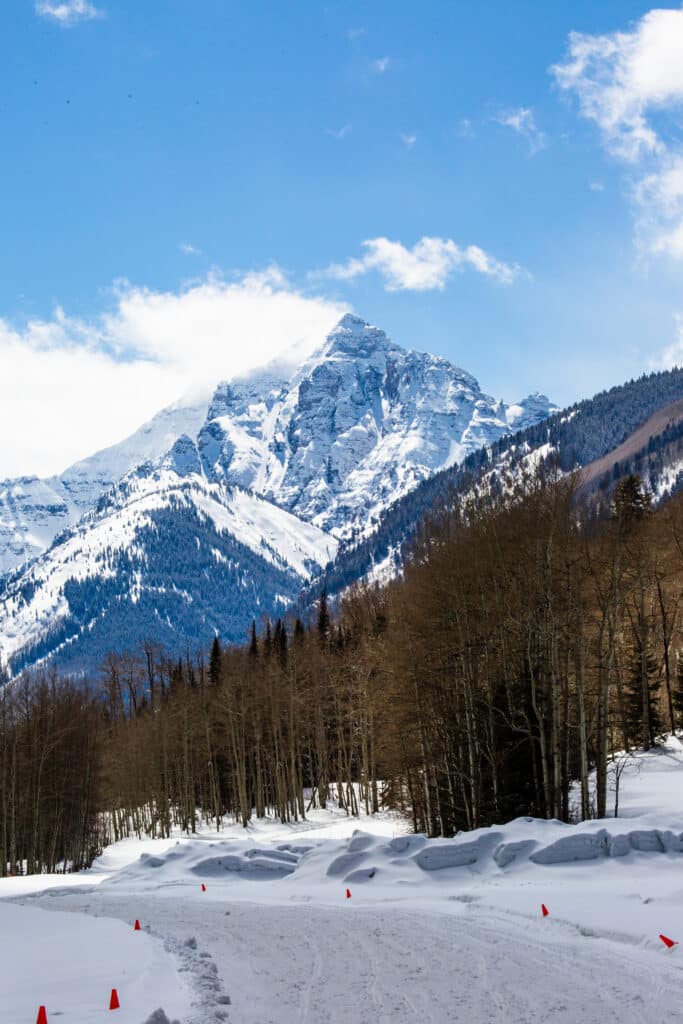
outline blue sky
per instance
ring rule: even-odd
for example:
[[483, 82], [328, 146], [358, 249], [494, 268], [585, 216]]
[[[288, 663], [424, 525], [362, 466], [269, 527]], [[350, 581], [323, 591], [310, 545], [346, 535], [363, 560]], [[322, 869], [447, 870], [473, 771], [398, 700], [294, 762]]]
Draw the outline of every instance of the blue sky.
[[[683, 53], [683, 15], [677, 3], [651, 14], [651, 5], [627, 0], [469, 3], [449, 2], [296, 3], [208, 0], [3, 0], [0, 26], [0, 369], [13, 395], [0, 419], [5, 451], [0, 473], [53, 471], [97, 444], [114, 440], [194, 380], [219, 378], [321, 328], [348, 306], [383, 328], [400, 344], [441, 353], [474, 373], [488, 392], [512, 400], [538, 388], [563, 404], [677, 358], [681, 339], [683, 234], [678, 245], [680, 124]], [[17, 418], [41, 426], [35, 437], [16, 438]]]

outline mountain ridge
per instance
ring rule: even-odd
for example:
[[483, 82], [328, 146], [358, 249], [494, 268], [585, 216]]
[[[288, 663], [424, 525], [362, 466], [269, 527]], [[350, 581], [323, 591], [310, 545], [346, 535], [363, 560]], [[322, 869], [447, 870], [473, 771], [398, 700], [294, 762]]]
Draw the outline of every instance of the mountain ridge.
[[[289, 380], [276, 363], [219, 385], [205, 403], [165, 410], [124, 442], [73, 467], [61, 476], [90, 508], [71, 510], [58, 503], [52, 524], [60, 530], [29, 561], [11, 568], [0, 588], [0, 656], [15, 672], [50, 657], [73, 670], [102, 660], [107, 647], [136, 646], [155, 634], [174, 651], [217, 633], [228, 642], [241, 640], [252, 618], [281, 614], [335, 557], [339, 543], [371, 533], [384, 509], [435, 473], [511, 432], [511, 423], [538, 418], [554, 408], [545, 396], [533, 395], [511, 407], [484, 394], [474, 377], [442, 357], [400, 348], [382, 331], [349, 313]], [[120, 480], [107, 480], [124, 464], [129, 467]], [[36, 550], [41, 538], [26, 531]], [[145, 458], [135, 463], [135, 447]], [[38, 512], [50, 516], [47, 502]]]

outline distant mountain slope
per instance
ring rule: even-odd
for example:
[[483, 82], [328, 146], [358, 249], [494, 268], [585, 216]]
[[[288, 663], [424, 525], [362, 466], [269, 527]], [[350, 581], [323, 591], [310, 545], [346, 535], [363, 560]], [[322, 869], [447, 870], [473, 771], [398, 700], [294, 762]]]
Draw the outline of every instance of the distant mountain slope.
[[212, 397], [166, 408], [126, 440], [72, 466], [60, 476], [42, 480], [32, 476], [0, 482], [0, 577], [45, 550], [56, 535], [93, 508], [99, 496], [137, 465], [160, 458], [182, 434], [197, 440], [203, 476], [249, 489], [341, 538], [366, 533], [376, 525], [384, 508], [430, 475], [515, 429], [547, 416], [554, 408], [545, 396], [536, 394], [509, 407], [483, 393], [474, 377], [442, 358], [399, 348], [380, 330], [348, 314], [293, 378], [277, 364], [218, 386]]
[[336, 554], [339, 540], [368, 536], [379, 522], [384, 509], [433, 475], [510, 433], [512, 424], [535, 422], [554, 407], [538, 393], [510, 407], [486, 395], [471, 375], [434, 355], [400, 349], [379, 329], [350, 314], [345, 316], [312, 357], [290, 378], [277, 364], [218, 386], [210, 402], [165, 410], [127, 441], [72, 468], [55, 481], [14, 482], [4, 487], [4, 505], [0, 506], [0, 540], [5, 530], [4, 565], [47, 547], [31, 561], [14, 567], [0, 584], [0, 660], [9, 661], [13, 672], [50, 657], [75, 670], [97, 664], [107, 651], [131, 648], [152, 636], [176, 651], [201, 637], [205, 644], [216, 630], [225, 642], [241, 641], [253, 617], [280, 614]]
[[204, 472], [209, 479], [226, 479], [253, 490], [341, 539], [369, 532], [377, 523], [382, 509], [435, 472], [462, 460], [466, 455], [510, 432], [513, 424], [539, 421], [554, 408], [545, 396], [535, 395], [510, 408], [483, 393], [474, 377], [442, 358], [399, 348], [383, 332], [355, 316], [347, 315], [291, 381], [282, 380], [274, 367], [218, 387], [197, 442]]
[[163, 410], [123, 441], [71, 466], [62, 475], [49, 478], [25, 477], [0, 482], [0, 576], [44, 551], [58, 533], [77, 522], [83, 514], [91, 510], [100, 496], [128, 472], [145, 461], [156, 459], [165, 453], [181, 434], [196, 434], [205, 418], [209, 400], [208, 396], [202, 400], [181, 402]]
[[[208, 482], [185, 467], [179, 470], [171, 458], [160, 468], [144, 467], [125, 478], [78, 525], [56, 539], [52, 547], [25, 570], [10, 576], [0, 600], [0, 653], [15, 673], [40, 659], [52, 656], [68, 670], [101, 663], [109, 649], [135, 648], [151, 638], [176, 654], [189, 645], [205, 644], [214, 633], [236, 640], [244, 638], [252, 618], [284, 611], [314, 571], [318, 572], [335, 554], [337, 541], [279, 508], [244, 490]], [[177, 444], [174, 454], [185, 459], [192, 442], [188, 439]]]
[[462, 464], [436, 474], [385, 510], [376, 532], [354, 544], [342, 544], [334, 564], [300, 597], [303, 608], [324, 588], [333, 596], [355, 581], [374, 576], [387, 577], [397, 570], [423, 517], [437, 509], [454, 496], [467, 494], [486, 475], [491, 488], [501, 487], [507, 475], [513, 475], [526, 463], [542, 468], [556, 465], [563, 473], [584, 467], [595, 488], [607, 473], [614, 476], [614, 463], [618, 461], [617, 476], [637, 471], [657, 498], [675, 493], [683, 480], [683, 368], [650, 374], [584, 400], [509, 437], [502, 438], [465, 458]]
[[[624, 470], [636, 460], [639, 454], [650, 450], [650, 454], [654, 452], [653, 440], [665, 436], [669, 441], [679, 434], [678, 428], [683, 424], [683, 399], [678, 399], [658, 410], [620, 444], [606, 455], [589, 463], [582, 468], [581, 477], [583, 489], [588, 489], [605, 478], [606, 474], [614, 475], [616, 466], [616, 475], [623, 475]], [[657, 490], [656, 482], [645, 480], [652, 485], [653, 492]]]

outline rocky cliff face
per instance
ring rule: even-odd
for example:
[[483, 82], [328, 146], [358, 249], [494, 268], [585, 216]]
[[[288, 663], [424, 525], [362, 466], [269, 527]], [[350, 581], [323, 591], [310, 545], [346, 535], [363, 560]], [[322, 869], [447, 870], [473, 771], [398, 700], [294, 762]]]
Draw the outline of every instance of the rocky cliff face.
[[437, 470], [461, 461], [467, 454], [530, 422], [537, 422], [554, 408], [544, 396], [536, 395], [509, 409], [482, 392], [475, 378], [444, 359], [419, 352], [406, 351], [393, 344], [382, 331], [348, 314], [291, 382], [269, 373], [219, 386], [197, 441], [203, 468], [209, 479], [225, 479], [253, 490], [341, 539], [371, 530], [381, 510]]
[[345, 316], [314, 356], [290, 379], [274, 366], [218, 386], [210, 400], [166, 409], [127, 440], [48, 480], [25, 479], [0, 483], [0, 589], [0, 660], [9, 661], [13, 671], [55, 656], [71, 669], [100, 663], [108, 649], [128, 648], [153, 635], [171, 650], [183, 650], [190, 639], [200, 645], [217, 630], [225, 641], [242, 641], [252, 617], [281, 613], [303, 587], [334, 557], [339, 541], [370, 534], [382, 511], [433, 474], [528, 422], [537, 422], [553, 409], [544, 396], [535, 395], [510, 408], [483, 393], [474, 377], [442, 358], [398, 348], [382, 331], [353, 316]]

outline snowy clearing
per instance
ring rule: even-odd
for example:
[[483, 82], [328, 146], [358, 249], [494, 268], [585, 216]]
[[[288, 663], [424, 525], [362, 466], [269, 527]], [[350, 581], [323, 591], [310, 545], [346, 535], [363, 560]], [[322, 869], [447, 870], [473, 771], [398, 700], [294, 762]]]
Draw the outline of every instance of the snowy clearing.
[[[157, 1007], [186, 1024], [232, 1021], [242, 1024], [464, 1022], [474, 1024], [549, 1021], [593, 1024], [617, 1017], [623, 1024], [670, 1017], [683, 985], [681, 947], [665, 948], [659, 934], [683, 941], [683, 748], [676, 738], [656, 752], [640, 755], [625, 770], [621, 784], [620, 817], [574, 825], [526, 819], [440, 841], [406, 834], [404, 823], [392, 816], [354, 821], [337, 811], [313, 812], [310, 821], [289, 827], [270, 822], [216, 832], [161, 841], [126, 841], [109, 848], [90, 871], [74, 876], [5, 879], [0, 892], [15, 901], [0, 903], [3, 935], [17, 936], [0, 967], [3, 1002], [0, 1021], [34, 1024], [40, 1002], [63, 1024], [83, 1024], [106, 1017], [110, 987], [118, 985], [122, 1008], [115, 1020], [144, 1024]], [[151, 934], [131, 930], [136, 917]]]

